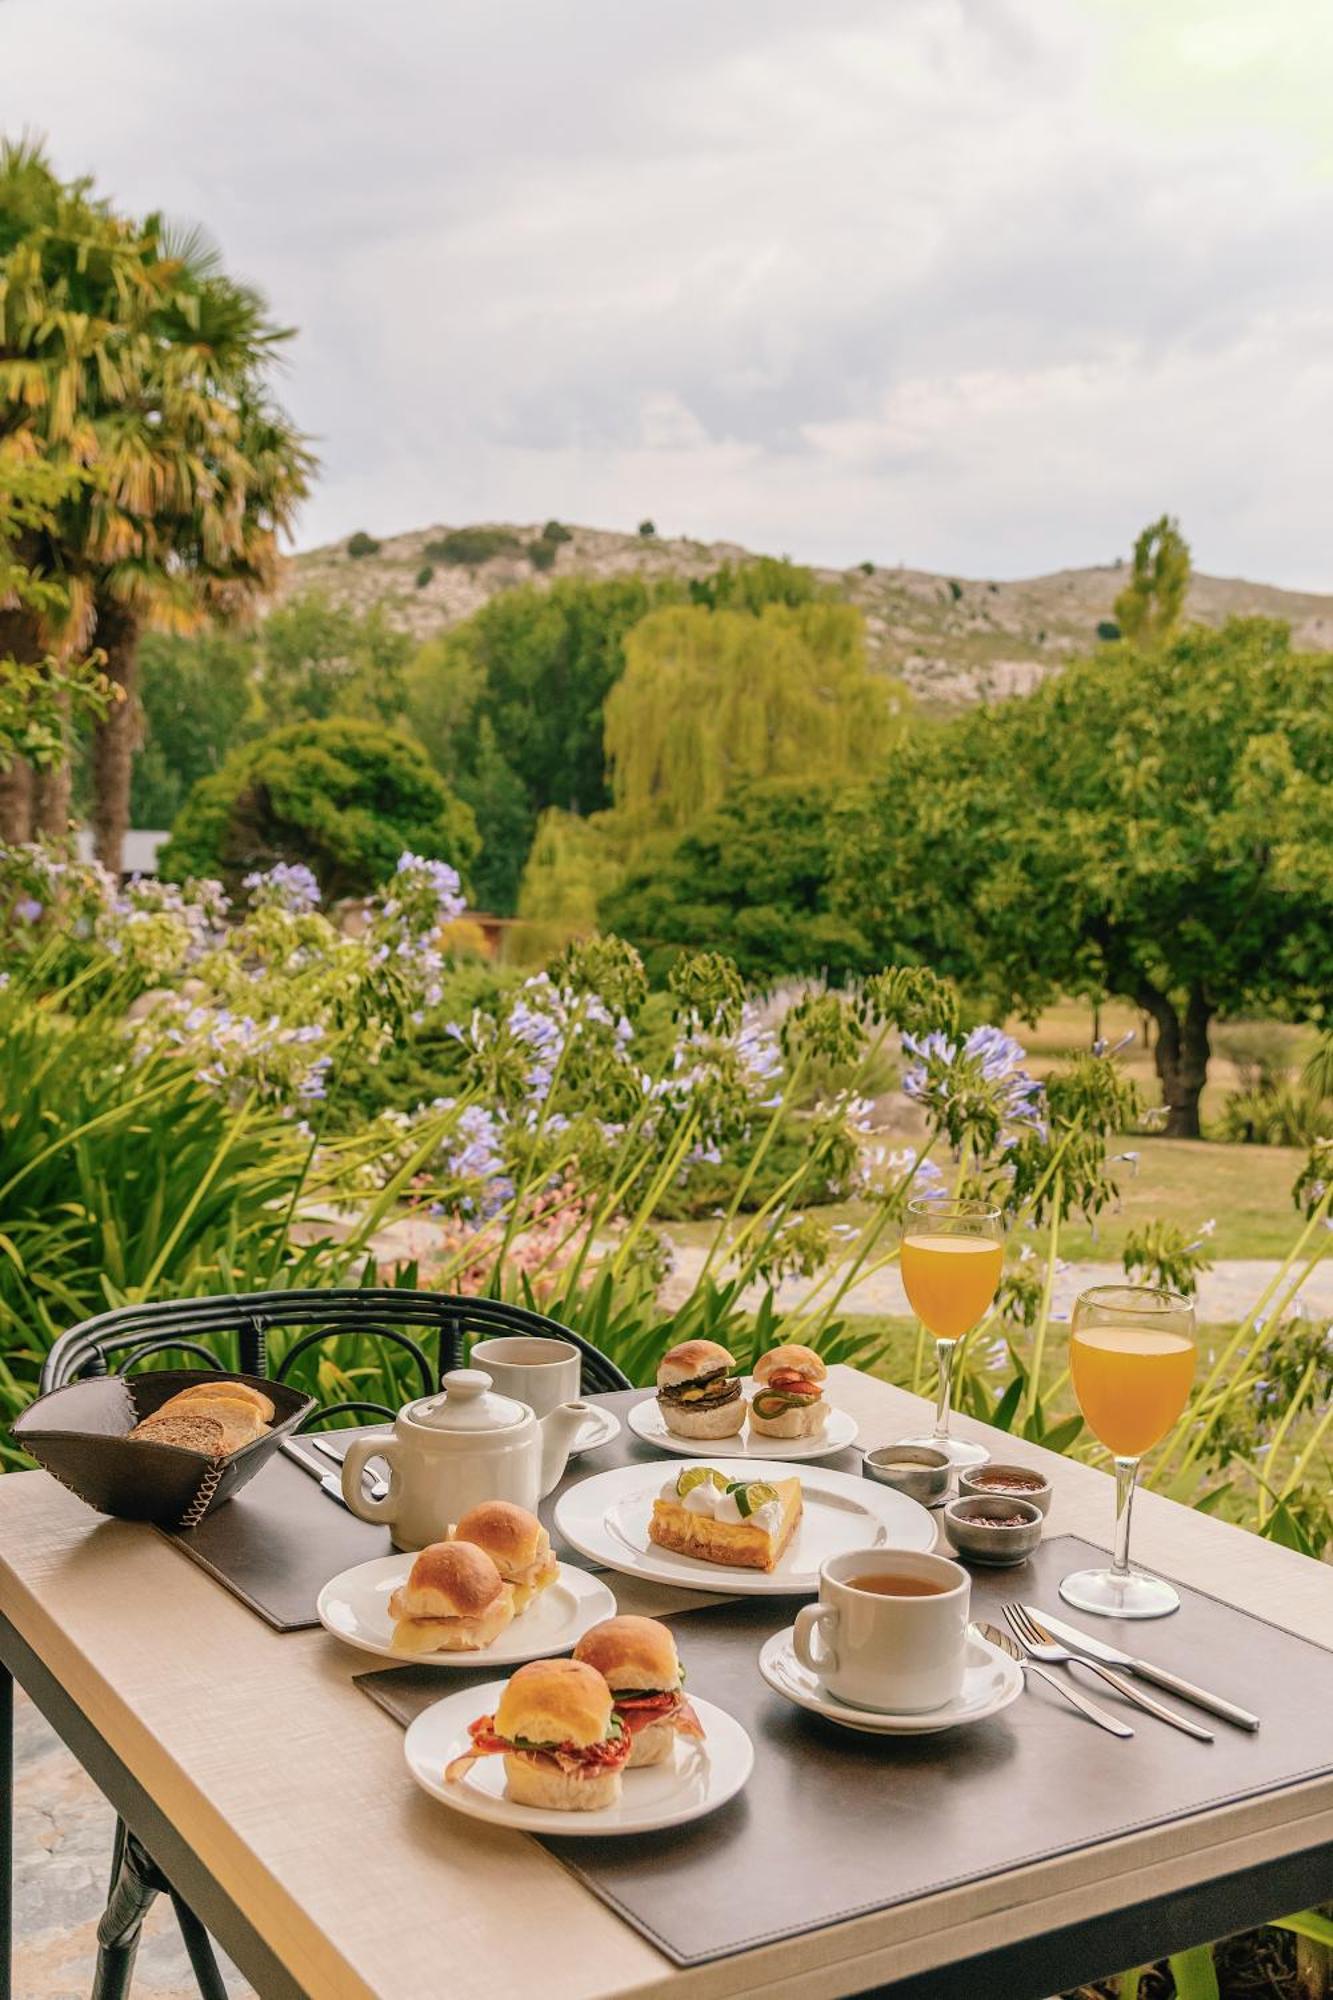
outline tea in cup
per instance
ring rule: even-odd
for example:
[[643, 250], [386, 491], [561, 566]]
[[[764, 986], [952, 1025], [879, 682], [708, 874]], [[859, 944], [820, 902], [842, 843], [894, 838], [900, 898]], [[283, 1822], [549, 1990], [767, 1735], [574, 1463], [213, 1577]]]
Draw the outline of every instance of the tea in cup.
[[880, 1548], [831, 1556], [820, 1569], [819, 1603], [804, 1607], [797, 1615], [792, 1643], [798, 1660], [821, 1680], [830, 1695], [855, 1706], [899, 1714], [926, 1712], [954, 1700], [962, 1688], [969, 1621], [971, 1579], [959, 1565], [935, 1554]]

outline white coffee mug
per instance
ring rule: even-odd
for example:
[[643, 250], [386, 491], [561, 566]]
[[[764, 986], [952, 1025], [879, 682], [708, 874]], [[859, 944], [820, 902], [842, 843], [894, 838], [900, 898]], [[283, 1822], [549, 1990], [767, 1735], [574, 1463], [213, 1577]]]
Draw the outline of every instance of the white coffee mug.
[[492, 1379], [496, 1392], [528, 1405], [539, 1419], [549, 1414], [554, 1408], [580, 1398], [582, 1355], [572, 1343], [545, 1337], [516, 1336], [485, 1339], [473, 1345], [468, 1366], [485, 1371]]
[[[829, 1557], [820, 1570], [819, 1603], [805, 1607], [797, 1614], [793, 1642], [796, 1655], [836, 1699], [867, 1708], [906, 1715], [938, 1708], [958, 1696], [963, 1679], [972, 1580], [959, 1565], [936, 1555], [883, 1547]], [[853, 1585], [852, 1579], [894, 1576], [933, 1586], [929, 1594], [889, 1594]]]

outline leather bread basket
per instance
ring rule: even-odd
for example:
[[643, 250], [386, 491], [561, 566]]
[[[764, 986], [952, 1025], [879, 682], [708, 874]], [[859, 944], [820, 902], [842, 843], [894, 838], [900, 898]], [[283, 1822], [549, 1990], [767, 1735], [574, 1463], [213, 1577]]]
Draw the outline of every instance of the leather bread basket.
[[[283, 1383], [263, 1378], [203, 1370], [152, 1371], [130, 1376], [108, 1375], [77, 1380], [46, 1393], [17, 1418], [10, 1433], [17, 1445], [62, 1484], [101, 1514], [174, 1528], [191, 1528], [241, 1489], [316, 1406], [314, 1399]], [[216, 1383], [224, 1379], [247, 1382], [273, 1400], [275, 1413], [271, 1429], [222, 1460], [191, 1449], [130, 1439], [126, 1433], [178, 1391], [197, 1383]]]

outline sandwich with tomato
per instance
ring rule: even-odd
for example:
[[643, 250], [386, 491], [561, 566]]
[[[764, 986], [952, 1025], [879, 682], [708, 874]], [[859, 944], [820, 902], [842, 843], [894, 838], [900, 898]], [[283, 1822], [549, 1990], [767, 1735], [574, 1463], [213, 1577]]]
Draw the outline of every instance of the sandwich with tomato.
[[754, 1385], [749, 1414], [751, 1432], [783, 1439], [794, 1439], [817, 1436], [823, 1431], [829, 1407], [823, 1393], [827, 1371], [823, 1360], [812, 1350], [800, 1344], [786, 1344], [770, 1350], [757, 1361], [753, 1374]]
[[672, 1634], [664, 1624], [643, 1616], [619, 1615], [592, 1627], [575, 1646], [574, 1659], [595, 1669], [604, 1678], [612, 1694], [616, 1713], [633, 1740], [629, 1769], [659, 1764], [670, 1757], [677, 1734], [702, 1741], [705, 1731], [683, 1691], [683, 1673]]
[[479, 1758], [496, 1754], [504, 1756], [508, 1798], [517, 1803], [558, 1811], [594, 1811], [620, 1802], [622, 1772], [629, 1762], [633, 1747], [631, 1733], [616, 1713], [611, 1691], [602, 1675], [578, 1659], [537, 1660], [519, 1668], [506, 1685], [493, 1715], [484, 1715], [470, 1725], [471, 1747], [446, 1767], [446, 1782], [458, 1782]]

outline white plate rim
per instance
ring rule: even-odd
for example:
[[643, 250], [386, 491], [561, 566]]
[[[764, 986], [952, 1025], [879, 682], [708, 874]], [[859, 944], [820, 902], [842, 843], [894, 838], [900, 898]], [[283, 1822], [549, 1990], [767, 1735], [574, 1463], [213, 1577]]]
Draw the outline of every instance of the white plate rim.
[[[653, 1392], [648, 1392], [627, 1411], [628, 1426], [635, 1436], [652, 1448], [682, 1456], [706, 1458], [725, 1447], [729, 1457], [751, 1457], [756, 1463], [769, 1461], [812, 1462], [831, 1457], [854, 1445], [860, 1428], [851, 1414], [831, 1404], [823, 1435], [804, 1439], [760, 1438], [752, 1442], [748, 1419], [740, 1432], [728, 1438], [711, 1440], [678, 1438], [667, 1430]], [[754, 1387], [751, 1378], [742, 1378], [743, 1392]]]
[[[507, 1683], [498, 1680], [446, 1696], [416, 1716], [404, 1736], [404, 1758], [412, 1779], [426, 1794], [465, 1816], [508, 1829], [549, 1836], [611, 1837], [658, 1831], [684, 1824], [717, 1811], [745, 1787], [754, 1767], [754, 1746], [747, 1730], [732, 1714], [699, 1696], [690, 1698], [709, 1741], [726, 1750], [729, 1767], [721, 1772], [710, 1754], [705, 1794], [679, 1810], [641, 1816], [627, 1824], [607, 1820], [606, 1809], [587, 1813], [567, 1813], [520, 1805], [465, 1789], [464, 1784], [446, 1785], [442, 1767], [466, 1748], [466, 1721], [462, 1721], [445, 1757], [433, 1756], [430, 1762], [441, 1769], [437, 1780], [413, 1756], [430, 1718], [447, 1705], [458, 1704], [461, 1717], [466, 1706], [467, 1720], [493, 1709]], [[633, 1789], [642, 1773], [625, 1772], [620, 1812], [633, 1805]]]
[[616, 1413], [598, 1404], [592, 1404], [591, 1407], [601, 1426], [600, 1432], [587, 1443], [581, 1444], [576, 1441], [569, 1449], [568, 1458], [575, 1458], [614, 1442], [621, 1433], [623, 1426]]
[[[411, 1654], [343, 1630], [330, 1621], [330, 1606], [335, 1593], [346, 1594], [350, 1581], [360, 1576], [365, 1583], [406, 1579], [416, 1556], [412, 1552], [398, 1552], [349, 1567], [328, 1581], [320, 1591], [316, 1607], [320, 1625], [336, 1640], [364, 1654], [392, 1660], [400, 1665], [423, 1666], [447, 1671], [472, 1670], [488, 1665], [517, 1666], [530, 1660], [552, 1657], [571, 1649], [589, 1628], [616, 1614], [616, 1599], [601, 1578], [573, 1564], [560, 1563], [560, 1576], [551, 1588], [565, 1587], [575, 1598], [574, 1612], [555, 1636], [534, 1646], [522, 1640], [523, 1623], [529, 1612], [520, 1613], [489, 1647], [453, 1653]], [[512, 1649], [498, 1650], [508, 1640]]]
[[976, 1635], [969, 1636], [968, 1647], [988, 1655], [990, 1662], [1003, 1670], [1003, 1681], [995, 1699], [959, 1712], [952, 1704], [943, 1712], [933, 1711], [917, 1714], [888, 1714], [858, 1709], [831, 1696], [822, 1697], [782, 1679], [777, 1662], [793, 1657], [793, 1625], [771, 1634], [759, 1651], [758, 1665], [765, 1683], [779, 1697], [838, 1726], [877, 1736], [915, 1736], [933, 1734], [983, 1721], [1007, 1708], [1024, 1689], [1022, 1664]]
[[[790, 1573], [731, 1568], [677, 1555], [636, 1550], [620, 1543], [605, 1525], [610, 1507], [634, 1490], [636, 1480], [660, 1482], [663, 1461], [648, 1461], [598, 1472], [565, 1489], [556, 1503], [555, 1525], [562, 1538], [584, 1556], [604, 1567], [670, 1587], [719, 1595], [809, 1595], [818, 1589], [818, 1570]], [[887, 1546], [933, 1552], [937, 1542], [937, 1521], [924, 1507], [889, 1488], [851, 1473], [778, 1461], [767, 1461], [771, 1478], [797, 1476], [806, 1489], [834, 1481], [833, 1495], [855, 1503], [890, 1536]], [[587, 1506], [592, 1488], [612, 1486], [594, 1530], [585, 1532], [574, 1517], [576, 1509]], [[737, 1461], [718, 1453], [714, 1461], [720, 1469]], [[690, 1564], [688, 1574], [673, 1567], [673, 1563]]]

